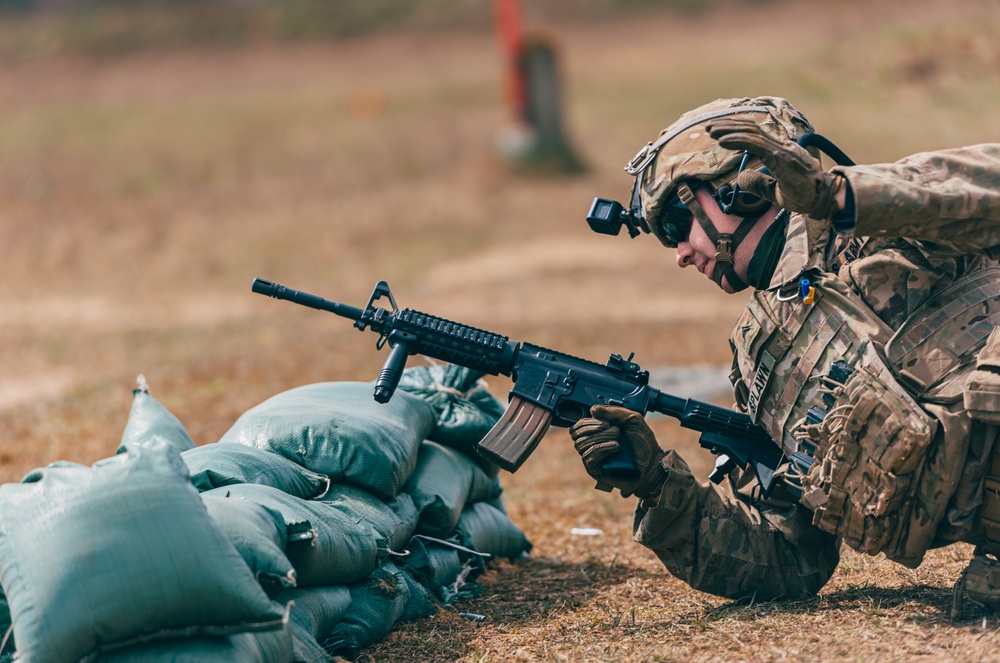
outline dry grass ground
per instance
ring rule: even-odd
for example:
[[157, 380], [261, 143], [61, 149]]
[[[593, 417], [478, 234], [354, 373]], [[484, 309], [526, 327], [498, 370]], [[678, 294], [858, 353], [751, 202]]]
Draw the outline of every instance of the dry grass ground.
[[[699, 275], [678, 270], [656, 241], [598, 237], [588, 232], [582, 218], [593, 195], [624, 196], [630, 184], [620, 167], [678, 113], [719, 96], [785, 95], [858, 161], [890, 160], [913, 151], [996, 140], [996, 109], [1000, 104], [1000, 25], [997, 2], [763, 2], [684, 16], [654, 13], [598, 24], [570, 23], [549, 26], [561, 44], [569, 131], [591, 169], [579, 178], [530, 177], [513, 173], [495, 157], [494, 140], [510, 119], [503, 100], [497, 43], [489, 33], [403, 34], [343, 42], [155, 52], [105, 60], [58, 55], [4, 62], [0, 75], [0, 481], [16, 481], [30, 469], [59, 459], [92, 462], [113, 452], [126, 419], [135, 375], [145, 373], [155, 396], [181, 418], [199, 444], [216, 441], [241, 412], [276, 392], [312, 381], [373, 379], [385, 355], [342, 320], [250, 294], [249, 283], [257, 275], [360, 306], [377, 280], [388, 279], [399, 303], [601, 361], [611, 352], [629, 353], [646, 366], [725, 365], [729, 325], [743, 302], [720, 294]], [[593, 490], [563, 431], [553, 431], [519, 473], [503, 477], [510, 512], [535, 544], [530, 560], [494, 566], [484, 577], [485, 595], [459, 607], [487, 618], [472, 622], [450, 611], [398, 628], [361, 660], [566, 661], [735, 660], [997, 660], [1000, 620], [979, 614], [955, 623], [947, 618], [950, 588], [970, 551], [961, 545], [934, 552], [917, 571], [846, 552], [840, 570], [817, 598], [789, 603], [737, 604], [696, 593], [668, 576], [651, 553], [630, 542], [631, 502]], [[705, 475], [713, 462], [697, 448], [695, 436], [660, 418], [653, 423], [662, 440], [682, 450]], [[572, 536], [577, 526], [599, 528], [601, 537]], [[491, 380], [495, 394], [505, 395], [507, 382]]]

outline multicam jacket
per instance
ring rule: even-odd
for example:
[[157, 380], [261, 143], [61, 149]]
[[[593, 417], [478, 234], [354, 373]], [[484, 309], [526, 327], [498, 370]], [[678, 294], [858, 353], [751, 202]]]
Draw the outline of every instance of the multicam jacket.
[[834, 168], [849, 180], [857, 211], [854, 236], [835, 235], [826, 223], [793, 215], [782, 257], [769, 288], [753, 292], [730, 337], [734, 358], [733, 380], [738, 406], [769, 431], [793, 460], [780, 470], [787, 484], [763, 500], [753, 477], [737, 470], [730, 476], [731, 492], [695, 480], [683, 460], [671, 451], [663, 461], [669, 476], [660, 497], [640, 502], [635, 513], [634, 539], [654, 550], [670, 572], [700, 590], [729, 597], [792, 597], [816, 593], [836, 570], [841, 541], [862, 552], [880, 553], [911, 568], [920, 564], [927, 549], [961, 540], [980, 544], [985, 539], [978, 515], [1000, 413], [1000, 344], [1000, 333], [990, 336], [1000, 319], [1000, 145], [983, 145], [915, 155], [894, 164]]

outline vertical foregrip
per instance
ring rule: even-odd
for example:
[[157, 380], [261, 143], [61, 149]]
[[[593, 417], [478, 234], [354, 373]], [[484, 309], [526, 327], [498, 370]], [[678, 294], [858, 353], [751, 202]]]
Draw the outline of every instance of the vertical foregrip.
[[384, 403], [388, 402], [392, 396], [398, 384], [403, 372], [409, 352], [408, 344], [404, 342], [398, 342], [392, 348], [386, 361], [383, 366], [375, 383], [374, 392], [374, 398], [377, 402]]

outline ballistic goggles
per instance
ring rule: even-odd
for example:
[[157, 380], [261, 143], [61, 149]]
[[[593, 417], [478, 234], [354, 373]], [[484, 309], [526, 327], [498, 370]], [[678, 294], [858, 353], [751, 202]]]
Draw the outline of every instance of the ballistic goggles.
[[635, 177], [628, 210], [616, 201], [596, 197], [586, 218], [591, 229], [602, 234], [618, 235], [623, 224], [627, 227], [631, 237], [636, 237], [640, 231], [655, 234], [666, 247], [676, 248], [679, 243], [687, 240], [693, 219], [693, 215], [689, 205], [694, 196], [693, 191], [702, 187], [710, 193], [723, 213], [736, 215], [746, 218], [759, 216], [772, 202], [740, 189], [737, 180], [738, 175], [751, 165], [760, 166], [760, 161], [747, 151], [736, 171], [711, 180], [690, 179], [683, 182], [666, 202], [652, 221], [646, 218], [641, 200], [644, 171]]

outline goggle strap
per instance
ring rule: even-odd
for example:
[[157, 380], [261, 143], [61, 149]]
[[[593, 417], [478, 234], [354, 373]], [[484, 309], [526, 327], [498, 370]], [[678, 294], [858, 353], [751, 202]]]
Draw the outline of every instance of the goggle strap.
[[688, 207], [691, 212], [693, 217], [697, 221], [713, 244], [717, 246], [719, 238], [719, 233], [712, 222], [708, 217], [694, 195], [690, 187], [686, 184], [682, 184], [678, 190], [678, 197]]
[[759, 216], [754, 218], [742, 221], [734, 233], [717, 233], [717, 239], [715, 240], [717, 251], [715, 259], [719, 263], [732, 264], [734, 253], [739, 245], [749, 232]]
[[686, 184], [682, 184], [678, 190], [678, 198], [687, 205], [691, 211], [693, 216], [716, 247], [717, 251], [715, 258], [716, 262], [711, 279], [721, 287], [723, 276], [735, 291], [741, 291], [747, 288], [748, 284], [739, 277], [735, 271], [733, 260], [734, 253], [739, 245], [749, 232], [760, 216], [750, 217], [743, 220], [733, 233], [719, 233], [698, 202], [691, 188]]
[[724, 275], [732, 289], [736, 292], [742, 291], [750, 285], [743, 281], [736, 273], [734, 268], [730, 265], [722, 274], [718, 274], [718, 267], [713, 275], [713, 278], [721, 288], [721, 279]]
[[736, 249], [749, 232], [760, 216], [743, 220], [733, 234], [718, 234], [719, 238], [717, 244], [716, 264], [711, 278], [721, 287], [722, 279], [724, 275], [730, 286], [737, 292], [747, 288], [748, 284], [737, 275], [733, 262], [733, 256]]
[[734, 244], [733, 235], [728, 233], [720, 233], [716, 245], [717, 252], [715, 258], [717, 264], [732, 264], [733, 260]]
[[678, 186], [677, 193], [677, 197], [682, 204], [689, 207], [695, 199], [694, 193], [690, 186], [686, 183], [682, 183]]
[[747, 235], [753, 226], [760, 217], [758, 214], [757, 216], [744, 218], [740, 223], [735, 232], [729, 235], [731, 243], [731, 251], [734, 253], [737, 247]]
[[689, 185], [683, 183], [678, 189], [678, 196], [681, 201], [688, 206], [694, 218], [699, 224], [709, 239], [716, 248], [716, 270], [720, 266], [731, 264], [733, 254], [737, 242], [731, 234], [720, 234], [701, 206]]

